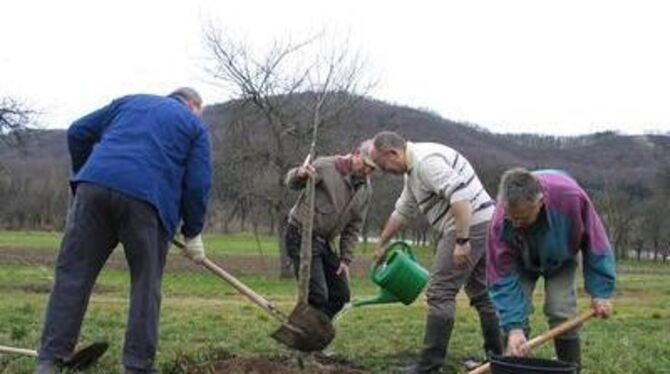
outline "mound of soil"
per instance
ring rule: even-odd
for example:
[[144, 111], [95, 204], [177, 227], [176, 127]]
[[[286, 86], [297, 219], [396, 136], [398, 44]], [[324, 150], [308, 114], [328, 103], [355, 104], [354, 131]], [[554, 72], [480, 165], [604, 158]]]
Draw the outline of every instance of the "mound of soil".
[[297, 359], [291, 359], [284, 357], [266, 358], [268, 357], [253, 357], [249, 358], [233, 357], [214, 364], [214, 373], [220, 374], [225, 373], [264, 374], [268, 373], [285, 374], [303, 373], [316, 374], [354, 374], [363, 373], [362, 369], [355, 367], [348, 363], [338, 362], [318, 362], [322, 359], [316, 360], [310, 360], [301, 366]]
[[184, 356], [178, 357], [176, 361], [162, 370], [167, 373], [210, 374], [229, 374], [295, 374], [357, 374], [364, 373], [364, 368], [342, 357], [316, 354], [301, 358], [294, 356], [285, 356], [265, 357], [261, 356], [249, 357], [241, 357], [226, 351], [216, 349], [210, 352], [206, 352], [205, 357], [195, 360], [191, 357]]

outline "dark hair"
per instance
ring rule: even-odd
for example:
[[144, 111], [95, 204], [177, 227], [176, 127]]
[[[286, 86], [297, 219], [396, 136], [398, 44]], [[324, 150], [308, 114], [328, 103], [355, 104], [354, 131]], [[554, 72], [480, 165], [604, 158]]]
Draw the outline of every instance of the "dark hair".
[[382, 131], [375, 135], [373, 139], [374, 147], [379, 150], [391, 148], [396, 149], [403, 149], [407, 143], [406, 139], [401, 136], [397, 133], [392, 131]]

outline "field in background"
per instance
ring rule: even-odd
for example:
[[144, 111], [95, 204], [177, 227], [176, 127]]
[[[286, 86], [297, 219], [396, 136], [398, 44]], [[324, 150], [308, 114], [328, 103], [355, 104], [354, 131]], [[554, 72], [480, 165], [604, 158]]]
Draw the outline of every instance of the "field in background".
[[[169, 267], [164, 280], [159, 362], [160, 372], [178, 372], [175, 363], [186, 359], [205, 368], [216, 352], [228, 352], [243, 356], [287, 356], [288, 352], [267, 336], [278, 326], [269, 317], [213, 275], [191, 266], [174, 251], [168, 258]], [[620, 275], [614, 318], [590, 322], [583, 330], [585, 373], [657, 373], [670, 372], [670, 265], [646, 266], [627, 262], [624, 267], [628, 272]], [[53, 260], [60, 237], [57, 233], [4, 233], [0, 234], [0, 345], [31, 348], [37, 346], [50, 283], [52, 279], [52, 266], [39, 263]], [[362, 367], [368, 372], [386, 373], [389, 368], [407, 363], [415, 356], [422, 338], [425, 305], [422, 298], [412, 306], [390, 305], [354, 309], [337, 322], [338, 336], [327, 351]], [[294, 304], [295, 283], [290, 280], [279, 280], [273, 273], [276, 263], [276, 244], [273, 237], [260, 237], [265, 259], [261, 258], [253, 235], [216, 235], [205, 238], [210, 251], [222, 266], [231, 270], [252, 288], [276, 301], [283, 310], [290, 311]], [[126, 270], [110, 265], [101, 273], [82, 331], [83, 341], [108, 340], [112, 347], [92, 373], [117, 373], [125, 325], [129, 279]], [[466, 298], [461, 295], [458, 304], [458, 318], [449, 353], [449, 365], [463, 372], [458, 363], [463, 356], [479, 355], [481, 342], [476, 314], [469, 307]], [[0, 356], [0, 373], [28, 373], [34, 369], [33, 359], [14, 356]], [[362, 264], [352, 280], [353, 297], [372, 295], [377, 291], [364, 275], [366, 265]], [[536, 314], [532, 318], [534, 332], [544, 331], [545, 327], [541, 313], [542, 292], [536, 292]], [[537, 352], [540, 356], [551, 357], [552, 351], [548, 345]], [[580, 306], [585, 309], [587, 300], [581, 292]], [[430, 249], [421, 250], [422, 258], [430, 257]], [[123, 263], [122, 253], [113, 260]]]

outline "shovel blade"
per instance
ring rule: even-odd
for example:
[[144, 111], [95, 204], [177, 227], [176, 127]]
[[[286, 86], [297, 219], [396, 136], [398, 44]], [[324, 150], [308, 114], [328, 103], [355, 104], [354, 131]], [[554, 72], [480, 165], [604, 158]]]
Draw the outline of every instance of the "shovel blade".
[[105, 353], [109, 346], [108, 342], [96, 342], [75, 352], [69, 359], [62, 362], [60, 366], [75, 371], [82, 371], [97, 363], [98, 359]]
[[307, 304], [298, 304], [292, 312], [287, 323], [283, 324], [280, 328], [271, 335], [277, 341], [293, 349], [305, 352], [319, 351], [324, 349], [331, 343], [335, 336], [335, 330], [329, 317], [317, 309]]

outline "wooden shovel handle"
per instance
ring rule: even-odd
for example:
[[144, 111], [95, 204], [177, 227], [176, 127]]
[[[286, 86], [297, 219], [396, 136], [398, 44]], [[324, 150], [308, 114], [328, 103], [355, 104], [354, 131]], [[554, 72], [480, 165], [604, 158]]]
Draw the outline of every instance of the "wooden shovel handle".
[[0, 344], [0, 353], [17, 354], [26, 355], [36, 357], [38, 356], [37, 352], [34, 350], [27, 349], [17, 348], [6, 346], [1, 346]]
[[[288, 317], [281, 312], [273, 303], [260, 295], [209, 259], [205, 258], [200, 264], [223, 279], [241, 293], [253, 302], [265, 310], [281, 323], [286, 323]], [[181, 249], [185, 248], [185, 245], [181, 242], [177, 240], [172, 240], [172, 243], [176, 246]]]
[[530, 340], [526, 344], [529, 350], [531, 350], [542, 345], [543, 344], [579, 326], [591, 318], [595, 315], [595, 310], [589, 309], [578, 316], [565, 322], [542, 334]]
[[[540, 346], [549, 341], [579, 326], [594, 316], [595, 312], [591, 308], [588, 311], [584, 312], [578, 316], [563, 323], [528, 341], [525, 344], [529, 351]], [[487, 363], [469, 372], [468, 374], [480, 374], [487, 373], [490, 369], [490, 363]]]
[[206, 258], [202, 261], [202, 265], [212, 272], [216, 274], [227, 282], [237, 290], [255, 303], [262, 307], [266, 309], [270, 309], [271, 304], [269, 301], [258, 294], [250, 288], [238, 280], [229, 273], [210, 260]]

